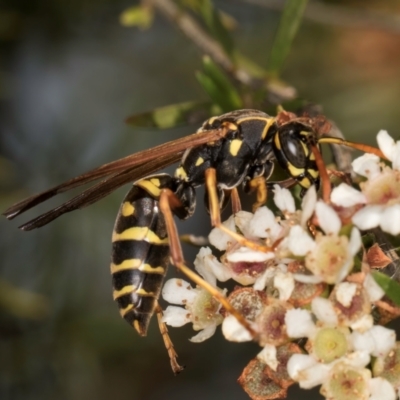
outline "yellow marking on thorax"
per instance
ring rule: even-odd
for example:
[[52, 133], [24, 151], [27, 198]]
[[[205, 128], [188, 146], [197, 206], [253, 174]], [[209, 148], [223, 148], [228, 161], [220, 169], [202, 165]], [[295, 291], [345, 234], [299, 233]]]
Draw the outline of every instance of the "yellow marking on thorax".
[[133, 215], [135, 210], [134, 206], [129, 202], [124, 202], [122, 205], [121, 210], [121, 214], [125, 217], [127, 217]]
[[243, 122], [249, 120], [259, 120], [265, 122], [265, 126], [263, 130], [261, 135], [261, 139], [264, 139], [267, 135], [269, 128], [274, 124], [275, 120], [275, 118], [269, 117], [270, 118], [264, 117], [254, 117], [251, 116], [240, 119], [238, 119], [238, 123], [239, 125]]
[[275, 134], [274, 138], [274, 142], [277, 149], [280, 150], [282, 149], [280, 139], [278, 132], [277, 134]]
[[127, 307], [123, 308], [122, 307], [119, 311], [122, 318], [124, 318], [127, 313], [131, 310], [134, 309], [134, 305], [133, 304], [129, 304]]
[[181, 179], [185, 181], [187, 181], [187, 174], [184, 168], [181, 166], [182, 167], [178, 167], [175, 172], [175, 177]]
[[315, 161], [315, 155], [312, 151], [309, 156], [309, 159], [313, 161]]
[[135, 185], [142, 188], [154, 198], [157, 199], [160, 197], [161, 192], [160, 188], [155, 185], [151, 180], [147, 180], [145, 179], [135, 183]]
[[238, 153], [239, 152], [242, 145], [243, 141], [239, 139], [233, 139], [230, 145], [229, 151], [231, 155], [235, 157]]
[[267, 135], [269, 128], [274, 124], [275, 120], [274, 118], [270, 118], [266, 120], [268, 121], [267, 122], [263, 130], [261, 137], [264, 140]]
[[137, 287], [133, 285], [126, 285], [128, 286], [124, 286], [122, 289], [113, 291], [113, 299], [115, 300], [118, 298], [131, 293], [136, 292]]
[[224, 127], [231, 131], [237, 131], [239, 126], [234, 123], [229, 121], [224, 121], [223, 124]]
[[126, 270], [138, 270], [147, 273], [161, 274], [162, 276], [165, 272], [165, 268], [161, 266], [154, 267], [149, 264], [144, 264], [141, 259], [128, 259], [117, 265], [118, 264], [111, 263], [111, 274]]
[[147, 227], [131, 227], [120, 233], [114, 231], [112, 237], [112, 242], [123, 240], [136, 240], [138, 241], [143, 240], [153, 244], [168, 244], [168, 238], [163, 239], [159, 238], [156, 234]]
[[160, 187], [160, 179], [156, 178], [151, 178], [150, 181], [151, 183], [158, 187]]
[[211, 125], [214, 123], [217, 118], [219, 118], [218, 116], [214, 116], [210, 118], [207, 120], [207, 122], [210, 126]]
[[201, 157], [199, 157], [196, 162], [195, 165], [195, 166], [199, 166], [204, 163], [204, 159]]

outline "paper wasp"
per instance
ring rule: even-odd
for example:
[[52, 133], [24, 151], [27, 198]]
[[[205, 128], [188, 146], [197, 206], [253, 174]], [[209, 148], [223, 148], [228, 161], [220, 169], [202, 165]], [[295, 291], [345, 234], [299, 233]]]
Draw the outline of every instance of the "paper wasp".
[[[126, 183], [135, 182], [123, 201], [114, 227], [111, 269], [114, 290], [113, 295], [118, 304], [121, 316], [138, 331], [140, 335], [145, 336], [151, 316], [157, 312], [160, 328], [175, 374], [182, 369], [176, 361], [176, 355], [165, 325], [161, 321], [162, 311], [158, 304], [158, 298], [169, 261], [195, 282], [207, 290], [254, 335], [252, 328], [242, 315], [233, 308], [221, 293], [186, 266], [173, 216], [184, 220], [194, 213], [196, 203], [195, 188], [205, 183], [212, 225], [225, 231], [241, 244], [264, 251], [271, 250], [267, 246], [249, 241], [237, 233], [229, 230], [221, 224], [220, 211], [231, 197], [234, 210], [241, 208], [237, 193], [237, 187], [242, 184], [246, 192], [256, 191], [257, 195], [256, 207], [264, 204], [267, 197], [267, 181], [272, 173], [275, 162], [288, 173], [292, 184], [299, 184], [304, 190], [313, 185], [319, 185], [321, 172], [319, 146], [322, 142], [341, 144], [365, 150], [364, 146], [333, 137], [323, 137], [329, 125], [324, 118], [297, 117], [292, 113], [280, 112], [276, 118], [256, 110], [239, 110], [208, 119], [196, 133], [126, 157], [101, 166], [12, 206], [3, 213], [7, 218], [11, 219], [54, 196], [71, 189], [101, 179], [100, 181], [70, 200], [24, 224], [20, 228], [27, 231], [46, 225], [63, 214], [85, 207], [101, 199]], [[159, 174], [151, 175], [163, 168], [180, 161], [174, 176]]]

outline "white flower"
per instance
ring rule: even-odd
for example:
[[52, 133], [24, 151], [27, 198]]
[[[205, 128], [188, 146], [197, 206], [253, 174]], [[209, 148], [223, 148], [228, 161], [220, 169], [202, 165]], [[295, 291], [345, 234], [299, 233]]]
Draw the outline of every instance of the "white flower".
[[378, 144], [380, 148], [384, 154], [392, 163], [393, 169], [400, 170], [400, 141], [395, 142], [391, 136], [390, 136], [386, 130], [382, 130], [378, 132], [377, 138]]
[[394, 348], [395, 344], [396, 336], [395, 331], [381, 326], [376, 325], [367, 331], [363, 333], [355, 331], [352, 332], [351, 337], [352, 342], [354, 349], [362, 351], [366, 351], [370, 354], [375, 357], [384, 357]]
[[252, 217], [246, 230], [251, 237], [256, 238], [269, 238], [272, 242], [277, 239], [282, 231], [282, 227], [278, 222], [273, 212], [266, 207], [259, 207], [256, 211]]
[[369, 380], [370, 397], [369, 400], [383, 400], [381, 399], [390, 400], [396, 400], [396, 395], [395, 391], [393, 387], [387, 380], [380, 377], [376, 377]]
[[305, 230], [299, 225], [294, 225], [290, 230], [289, 234], [287, 238], [286, 245], [293, 255], [300, 256], [304, 256], [315, 248], [315, 242]]
[[391, 234], [396, 235], [400, 233], [400, 141], [396, 142], [390, 137], [386, 131], [380, 131], [377, 137], [378, 143], [381, 150], [384, 154], [392, 163], [392, 168], [380, 163], [378, 157], [371, 155], [365, 155], [353, 161], [353, 167], [355, 172], [368, 178], [365, 182], [361, 183], [360, 187], [365, 198], [366, 206], [355, 213], [351, 221], [360, 229], [364, 230], [374, 228], [380, 226], [382, 230]]
[[229, 315], [223, 320], [222, 327], [222, 332], [225, 338], [230, 341], [237, 342], [241, 342], [250, 341], [253, 339], [250, 333], [233, 315]]
[[216, 286], [216, 280], [224, 282], [231, 278], [231, 272], [225, 265], [218, 261], [216, 257], [212, 253], [210, 248], [206, 247], [202, 247], [196, 257], [194, 264], [197, 271], [204, 277], [206, 281], [210, 283], [214, 286]]
[[284, 188], [282, 188], [278, 185], [274, 185], [273, 191], [274, 193], [274, 201], [276, 205], [284, 214], [287, 213], [293, 213], [296, 211], [294, 199], [291, 193], [288, 189]]
[[350, 207], [359, 204], [366, 204], [367, 200], [364, 194], [356, 189], [350, 186], [345, 183], [342, 183], [336, 187], [332, 190], [331, 197], [331, 201], [338, 206], [345, 207]]
[[199, 333], [190, 339], [193, 342], [201, 342], [212, 336], [215, 332], [216, 328], [222, 321], [222, 315], [219, 314], [220, 304], [205, 290], [201, 288], [192, 288], [189, 283], [181, 279], [174, 278], [167, 281], [164, 285], [162, 292], [163, 298], [170, 303], [175, 304], [184, 305], [185, 308], [173, 306], [168, 306], [163, 315], [163, 321], [168, 325], [175, 327], [180, 327], [187, 323], [192, 322], [194, 330], [200, 330]]
[[310, 312], [306, 310], [300, 309], [293, 309], [287, 311], [285, 315], [285, 321], [287, 333], [289, 337], [293, 338], [297, 338], [308, 337], [312, 335], [316, 328], [314, 323]]

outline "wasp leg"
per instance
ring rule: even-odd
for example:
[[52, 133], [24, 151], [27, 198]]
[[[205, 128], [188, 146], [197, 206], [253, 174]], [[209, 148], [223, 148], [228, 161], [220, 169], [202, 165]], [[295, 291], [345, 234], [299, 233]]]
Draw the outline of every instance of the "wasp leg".
[[322, 137], [318, 139], [318, 143], [322, 143], [335, 144], [341, 145], [356, 149], [362, 151], [366, 153], [374, 154], [383, 159], [387, 160], [387, 158], [380, 149], [365, 144], [352, 142], [341, 138], [333, 137]]
[[160, 306], [157, 301], [157, 304], [155, 310], [157, 317], [159, 328], [166, 348], [170, 359], [170, 363], [174, 374], [176, 375], [181, 372], [185, 368], [178, 364], [177, 359], [178, 356], [175, 350], [171, 339], [170, 338], [166, 324], [162, 320], [163, 312]]
[[313, 153], [315, 157], [315, 161], [318, 168], [319, 173], [321, 181], [322, 193], [322, 197], [324, 201], [325, 202], [329, 204], [330, 202], [331, 188], [331, 184], [329, 176], [324, 162], [321, 153], [316, 145], [312, 144], [311, 143], [311, 148]]
[[233, 188], [231, 191], [231, 198], [232, 210], [233, 214], [235, 214], [242, 210], [241, 204], [240, 197], [239, 197], [237, 188]]
[[290, 178], [280, 181], [271, 181], [267, 183], [266, 182], [267, 188], [267, 190], [272, 190], [274, 186], [274, 185], [278, 185], [282, 188], [291, 188], [299, 183], [293, 178], [291, 176]]
[[252, 179], [248, 182], [248, 188], [250, 193], [254, 191], [256, 191], [256, 201], [253, 205], [252, 209], [253, 213], [260, 207], [266, 204], [267, 200], [267, 186], [265, 178], [263, 176], [259, 176]]
[[234, 239], [240, 244], [245, 247], [247, 247], [257, 251], [266, 252], [270, 252], [274, 251], [274, 247], [266, 246], [252, 241], [247, 239], [243, 236], [235, 232], [224, 226], [221, 222], [221, 218], [218, 199], [217, 191], [216, 176], [216, 172], [214, 168], [210, 168], [205, 171], [206, 177], [206, 185], [209, 197], [210, 210], [211, 222], [213, 226], [218, 228], [229, 235]]
[[244, 318], [242, 314], [235, 309], [229, 302], [225, 296], [216, 288], [210, 284], [189, 268], [187, 267], [185, 263], [177, 229], [173, 216], [172, 210], [177, 207], [180, 201], [170, 189], [163, 189], [160, 198], [160, 209], [164, 216], [169, 240], [170, 250], [170, 256], [174, 265], [183, 273], [197, 285], [201, 287], [207, 291], [231, 314], [246, 328], [253, 337], [255, 337], [256, 333], [248, 321]]
[[197, 247], [209, 246], [209, 241], [207, 237], [202, 236], [198, 236], [190, 234], [182, 234], [184, 235], [180, 235], [180, 241], [191, 245]]

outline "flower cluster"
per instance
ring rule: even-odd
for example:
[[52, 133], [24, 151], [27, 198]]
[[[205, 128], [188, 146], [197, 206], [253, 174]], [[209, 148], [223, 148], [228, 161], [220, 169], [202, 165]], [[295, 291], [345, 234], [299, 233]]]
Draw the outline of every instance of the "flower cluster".
[[[352, 166], [357, 177], [353, 186], [343, 182], [332, 190], [329, 203], [320, 199], [315, 188], [311, 186], [299, 205], [289, 190], [275, 184], [272, 208], [261, 207], [253, 213], [240, 211], [223, 223], [228, 230], [242, 234], [245, 239], [240, 244], [224, 231], [214, 228], [209, 236], [209, 243], [224, 254], [218, 259], [207, 246], [201, 249], [194, 263], [197, 271], [207, 282], [217, 288], [217, 283], [231, 279], [240, 284], [227, 296], [232, 309], [225, 309], [205, 290], [198, 287], [194, 288], [182, 279], [170, 279], [164, 286], [162, 295], [166, 301], [176, 305], [167, 307], [163, 319], [168, 325], [177, 327], [190, 322], [200, 332], [192, 338], [192, 342], [201, 342], [213, 335], [218, 325], [222, 324], [222, 332], [227, 340], [239, 342], [254, 340], [261, 346], [260, 352], [245, 368], [238, 381], [252, 399], [285, 398], [288, 387], [295, 382], [306, 389], [321, 385], [320, 393], [328, 399], [397, 399], [400, 394], [400, 342], [396, 342], [395, 332], [381, 325], [399, 314], [399, 309], [387, 296], [374, 277], [375, 269], [386, 267], [391, 261], [377, 245], [368, 244], [364, 230], [378, 227], [392, 235], [400, 235], [400, 142], [395, 142], [384, 130], [378, 133], [378, 146], [392, 165], [387, 165], [375, 155], [366, 154], [354, 160]], [[232, 310], [241, 314], [251, 326], [251, 332], [237, 320]], [[218, 289], [223, 295], [227, 289]], [[247, 244], [260, 244], [259, 248]]]

